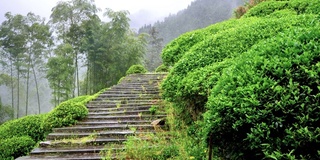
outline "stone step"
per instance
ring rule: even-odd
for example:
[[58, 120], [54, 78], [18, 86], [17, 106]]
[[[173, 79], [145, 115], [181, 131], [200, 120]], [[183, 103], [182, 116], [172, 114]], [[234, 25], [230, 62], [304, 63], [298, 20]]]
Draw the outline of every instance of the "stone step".
[[126, 104], [133, 105], [152, 104], [152, 103], [154, 104], [159, 101], [158, 100], [146, 99], [142, 100], [117, 100], [101, 101], [96, 101], [94, 100], [89, 102], [88, 106], [97, 105], [101, 105], [102, 107], [105, 106], [114, 106], [112, 107], [116, 106], [117, 107], [122, 106]]
[[154, 91], [159, 91], [159, 88], [157, 87], [148, 87], [134, 86], [122, 85], [118, 85], [116, 86], [110, 89], [113, 89], [111, 90], [124, 91], [128, 91], [137, 92], [146, 93]]
[[130, 97], [125, 96], [119, 97], [99, 97], [93, 100], [92, 101], [92, 102], [97, 101], [102, 101], [106, 102], [116, 100], [141, 100], [159, 99], [160, 98], [159, 95], [154, 95], [150, 96], [147, 97], [145, 96], [141, 96], [139, 97], [140, 96], [132, 97], [134, 96]]
[[151, 121], [149, 120], [123, 120], [119, 121], [117, 120], [113, 120], [109, 121], [111, 120], [105, 121], [101, 120], [101, 121], [90, 120], [86, 120], [86, 121], [77, 122], [77, 125], [86, 126], [91, 126], [104, 125], [108, 125], [125, 124], [136, 125], [151, 124]]
[[113, 120], [122, 121], [127, 120], [125, 121], [132, 120], [150, 120], [150, 121], [165, 117], [167, 116], [165, 115], [140, 115], [136, 114], [138, 115], [127, 115], [111, 116], [87, 116], [86, 120], [89, 121], [100, 121]]
[[73, 133], [78, 132], [78, 133], [91, 132], [91, 133], [103, 131], [118, 130], [122, 130], [120, 129], [126, 130], [130, 129], [145, 130], [150, 130], [154, 129], [154, 126], [150, 124], [116, 124], [110, 125], [99, 125], [91, 126], [75, 125], [71, 127], [55, 128], [54, 127], [53, 132]]
[[76, 139], [86, 137], [91, 137], [95, 136], [99, 139], [105, 139], [113, 142], [114, 141], [125, 139], [127, 136], [131, 136], [135, 134], [149, 134], [155, 131], [149, 130], [151, 131], [142, 131], [126, 130], [122, 130], [116, 131], [118, 130], [114, 130], [110, 131], [103, 131], [95, 133], [88, 132], [82, 133], [69, 133], [57, 132], [51, 133], [47, 135], [46, 140], [53, 140], [72, 139]]
[[158, 94], [161, 93], [157, 90], [156, 90], [152, 92], [146, 92], [148, 93], [138, 91], [128, 90], [121, 90], [123, 91], [119, 90], [110, 90], [112, 89], [108, 90], [102, 93], [101, 95], [106, 94], [120, 94], [124, 95], [131, 94], [141, 94], [139, 93], [148, 94]]
[[[104, 158], [103, 154], [99, 153], [102, 152], [102, 153], [108, 150], [115, 150], [113, 151], [119, 150], [123, 150], [123, 147], [117, 148], [108, 148], [107, 146], [101, 145], [103, 146], [93, 146], [81, 147], [77, 146], [77, 148], [71, 147], [67, 147], [54, 149], [46, 148], [40, 148], [33, 150], [29, 156], [24, 159], [18, 159], [21, 160], [25, 160], [28, 158], [34, 160], [38, 159], [45, 160], [51, 159], [52, 160], [62, 159], [69, 160], [100, 160]], [[107, 156], [107, 155], [108, 154], [104, 155]]]
[[162, 79], [168, 74], [166, 73], [160, 73], [154, 74], [156, 73], [149, 73], [151, 74], [145, 73], [147, 74], [134, 74], [126, 76], [124, 79], [135, 79], [133, 80], [138, 79]]
[[118, 102], [118, 103], [91, 103], [91, 102], [87, 104], [87, 107], [89, 110], [93, 108], [93, 109], [98, 108], [118, 108], [127, 107], [144, 106], [151, 106], [157, 104], [158, 101], [155, 101], [151, 102], [147, 102], [136, 104], [138, 103], [130, 103], [122, 104]]
[[143, 106], [122, 106], [111, 108], [104, 108], [92, 107], [88, 107], [89, 111], [89, 113], [101, 112], [105, 112], [120, 111], [129, 111], [144, 110], [149, 110], [149, 108], [153, 105], [147, 105]]
[[99, 95], [99, 98], [103, 98], [114, 97], [137, 97], [135, 98], [143, 97], [147, 97], [151, 98], [155, 96], [158, 96], [158, 94], [153, 94], [139, 93], [141, 94], [135, 93], [129, 93], [125, 94], [119, 93], [121, 94], [117, 93], [117, 94], [112, 93], [114, 94], [110, 93], [112, 94], [108, 93], [103, 93]]
[[148, 110], [137, 110], [131, 111], [124, 110], [120, 111], [116, 111], [100, 112], [89, 112], [88, 116], [107, 116], [114, 115], [112, 116], [125, 115], [130, 115], [145, 114], [150, 114], [150, 111]]

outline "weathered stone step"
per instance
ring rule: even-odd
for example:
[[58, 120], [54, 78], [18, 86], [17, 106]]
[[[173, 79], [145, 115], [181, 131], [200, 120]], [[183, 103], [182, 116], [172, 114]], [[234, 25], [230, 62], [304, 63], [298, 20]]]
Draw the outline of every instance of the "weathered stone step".
[[157, 100], [155, 101], [150, 101], [137, 104], [138, 103], [120, 103], [122, 102], [114, 103], [102, 103], [104, 104], [98, 103], [92, 103], [93, 101], [90, 102], [86, 105], [88, 109], [93, 108], [114, 108], [127, 107], [144, 106], [149, 106], [157, 104], [158, 101]]
[[127, 78], [134, 79], [163, 79], [163, 77], [164, 77], [168, 74], [166, 73], [147, 73], [143, 74], [132, 74], [124, 78], [127, 79]]
[[111, 108], [104, 108], [92, 107], [88, 107], [89, 111], [89, 113], [102, 112], [117, 111], [125, 111], [123, 110], [128, 111], [143, 110], [147, 110], [152, 106], [150, 105], [146, 105], [144, 106], [122, 106]]
[[139, 131], [127, 130], [123, 130], [115, 131], [117, 130], [114, 130], [110, 131], [105, 131], [94, 133], [86, 133], [88, 132], [82, 133], [63, 133], [57, 132], [51, 133], [47, 135], [46, 140], [54, 140], [71, 139], [80, 138], [92, 136], [95, 136], [100, 139], [104, 139], [112, 141], [115, 141], [124, 139], [128, 136], [130, 136], [136, 134], [149, 134], [155, 131], [149, 130], [151, 131]]
[[158, 95], [150, 95], [146, 96], [142, 95], [138, 95], [136, 96], [111, 96], [99, 97], [91, 101], [91, 102], [98, 101], [102, 101], [107, 102], [111, 100], [147, 100], [154, 99], [158, 99], [161, 97]]
[[115, 120], [121, 121], [126, 120], [150, 120], [150, 121], [161, 118], [166, 117], [166, 115], [145, 115], [141, 114], [143, 115], [127, 115], [111, 116], [88, 116], [86, 119], [86, 120], [91, 121], [98, 121]]
[[150, 114], [150, 111], [148, 110], [138, 110], [130, 111], [125, 110], [121, 111], [117, 111], [101, 112], [89, 112], [88, 116], [108, 116], [112, 115], [116, 116], [121, 115], [130, 115], [145, 114]]
[[119, 130], [123, 129], [124, 130], [130, 129], [134, 128], [140, 130], [150, 130], [154, 129], [154, 126], [150, 124], [142, 124], [138, 125], [134, 124], [114, 124], [112, 125], [101, 125], [89, 126], [75, 125], [71, 127], [55, 128], [54, 127], [53, 132], [57, 132], [57, 133], [61, 132], [66, 133], [71, 133], [79, 132], [77, 133], [89, 132], [93, 133], [102, 131]]
[[36, 149], [31, 152], [32, 157], [29, 158], [33, 159], [38, 158], [43, 160], [44, 159], [55, 159], [53, 160], [60, 159], [64, 159], [73, 160], [78, 159], [76, 160], [81, 160], [90, 159], [88, 160], [97, 159], [102, 159], [103, 157], [104, 156], [99, 153], [105, 151], [106, 149], [111, 150], [123, 150], [123, 147], [119, 148], [108, 148], [107, 146], [101, 145], [103, 146], [91, 146], [81, 147], [77, 146], [76, 148], [74, 147], [58, 148], [54, 149], [46, 148]]
[[111, 89], [118, 88], [128, 88], [137, 89], [141, 89], [146, 90], [146, 89], [150, 90], [154, 89], [158, 89], [160, 87], [153, 85], [141, 85], [125, 84], [121, 84], [111, 87]]
[[112, 89], [108, 90], [102, 93], [101, 95], [106, 94], [120, 94], [124, 95], [131, 94], [142, 94], [140, 93], [147, 94], [157, 94], [161, 93], [157, 90], [156, 90], [152, 92], [147, 92], [147, 93], [139, 91], [127, 90], [110, 90]]
[[108, 93], [102, 93], [104, 94], [100, 94], [99, 97], [99, 98], [103, 98], [116, 97], [138, 97], [136, 98], [143, 97], [151, 97], [151, 98], [158, 95], [159, 94], [153, 94], [139, 93], [141, 94], [133, 93], [129, 93], [125, 94], [119, 93], [121, 94], [117, 93], [116, 94], [112, 93], [114, 94], [110, 93], [112, 94]]
[[119, 121], [117, 120], [109, 121], [111, 120], [105, 121], [86, 120], [87, 121], [82, 121], [77, 123], [77, 125], [88, 126], [103, 125], [107, 125], [124, 124], [149, 124], [151, 123], [150, 120], [123, 120]]
[[117, 100], [101, 101], [94, 101], [94, 100], [90, 102], [89, 103], [88, 105], [92, 107], [93, 105], [110, 106], [114, 107], [115, 106], [117, 107], [125, 105], [125, 104], [134, 105], [148, 104], [152, 103], [151, 104], [156, 102], [158, 101], [150, 99], [146, 99], [144, 100]]

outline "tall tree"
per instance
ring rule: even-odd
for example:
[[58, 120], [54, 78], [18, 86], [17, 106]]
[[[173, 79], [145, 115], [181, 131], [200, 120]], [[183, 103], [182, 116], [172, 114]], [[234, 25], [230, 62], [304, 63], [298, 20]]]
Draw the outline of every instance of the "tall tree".
[[[106, 9], [105, 15], [111, 20], [106, 23], [102, 23], [97, 17], [83, 26], [85, 31], [85, 37], [82, 42], [83, 50], [85, 50], [87, 54], [87, 77], [83, 84], [85, 86], [90, 89], [90, 93], [99, 91], [101, 89], [115, 84], [121, 77], [125, 75], [126, 70], [133, 64], [140, 64], [145, 51], [145, 45], [146, 43], [144, 35], [137, 36], [134, 32], [130, 30], [129, 24], [128, 11], [118, 11], [116, 12], [110, 9]], [[83, 89], [87, 91], [89, 89]]]
[[80, 51], [80, 42], [82, 38], [83, 32], [80, 27], [83, 21], [90, 19], [99, 9], [95, 5], [93, 0], [73, 0], [65, 2], [61, 0], [52, 10], [51, 18], [50, 22], [55, 28], [57, 32], [59, 39], [64, 43], [70, 43], [73, 48], [74, 53], [72, 54], [73, 62], [75, 66], [75, 73], [73, 74], [75, 79], [74, 90], [77, 90], [77, 95], [79, 95], [79, 68], [78, 63]]
[[20, 108], [19, 109], [20, 104], [20, 80], [21, 74], [23, 71], [23, 66], [25, 66], [24, 62], [26, 56], [26, 52], [27, 48], [26, 49], [27, 39], [27, 31], [26, 22], [25, 18], [21, 15], [17, 14], [18, 15], [13, 15], [9, 12], [8, 11], [5, 15], [6, 19], [2, 24], [0, 30], [0, 39], [2, 47], [10, 64], [11, 87], [12, 101], [12, 106], [14, 106], [14, 79], [13, 81], [14, 73], [14, 67], [16, 72], [17, 86], [17, 97], [16, 95], [17, 101], [16, 107], [17, 112], [16, 116], [18, 119]]
[[[1, 96], [0, 98], [0, 124], [4, 122], [4, 121], [8, 119], [12, 119], [14, 116], [14, 109], [12, 107], [8, 105], [4, 105], [2, 102]], [[10, 85], [10, 81], [11, 79], [9, 75], [1, 73], [0, 76], [0, 86], [3, 85], [9, 86]]]
[[46, 78], [48, 79], [50, 87], [54, 90], [53, 91], [52, 93], [54, 97], [53, 100], [52, 100], [55, 106], [61, 102], [69, 99], [72, 98], [73, 94], [73, 89], [72, 91], [73, 85], [73, 79], [69, 77], [74, 73], [75, 68], [73, 64], [72, 53], [73, 55], [73, 49], [71, 45], [69, 44], [63, 44], [58, 46], [55, 50], [56, 57], [53, 57], [49, 58], [47, 65], [48, 70], [47, 73]]
[[162, 63], [161, 59], [159, 55], [161, 54], [163, 46], [163, 38], [159, 37], [159, 33], [156, 28], [156, 27], [152, 26], [148, 33], [149, 34], [148, 41], [148, 47], [146, 55], [144, 59], [145, 59], [146, 66], [149, 71], [153, 71], [154, 70]]
[[26, 18], [27, 22], [28, 31], [27, 44], [27, 52], [28, 56], [26, 58], [27, 65], [26, 88], [27, 86], [26, 93], [26, 115], [28, 114], [29, 96], [29, 89], [30, 71], [31, 73], [32, 71], [35, 84], [37, 96], [38, 108], [38, 113], [41, 113], [41, 108], [38, 81], [37, 72], [35, 68], [36, 68], [38, 64], [40, 67], [44, 64], [43, 62], [46, 57], [48, 48], [53, 44], [52, 40], [49, 26], [44, 23], [44, 19], [41, 19], [40, 16], [36, 16], [36, 15], [32, 13], [28, 13]]

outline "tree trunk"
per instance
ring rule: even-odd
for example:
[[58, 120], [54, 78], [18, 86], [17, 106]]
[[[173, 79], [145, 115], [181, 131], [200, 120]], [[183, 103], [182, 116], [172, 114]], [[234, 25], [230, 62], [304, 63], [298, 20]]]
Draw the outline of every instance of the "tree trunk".
[[19, 114], [20, 106], [19, 107], [20, 104], [20, 97], [19, 99], [20, 95], [20, 68], [21, 67], [17, 66], [17, 118], [19, 118], [19, 116], [20, 112]]
[[41, 113], [40, 98], [39, 93], [39, 89], [37, 79], [36, 73], [34, 67], [34, 66], [32, 63], [31, 66], [32, 68], [35, 81], [36, 88], [37, 98], [38, 103], [38, 107], [39, 115]]
[[26, 86], [27, 84], [26, 88], [27, 86], [26, 91], [26, 112], [25, 110], [26, 114], [25, 112], [26, 117], [28, 114], [28, 108], [29, 96], [28, 92], [29, 94], [29, 86], [30, 72], [31, 58], [31, 54], [29, 54], [29, 63], [27, 69], [27, 74], [26, 81], [27, 79]]
[[[11, 65], [10, 70], [10, 74], [11, 88], [11, 94], [12, 98], [11, 96], [11, 103], [13, 104], [11, 104], [13, 111], [14, 109], [14, 89], [13, 74], [13, 64], [11, 63], [13, 63], [11, 59], [10, 61], [10, 67]], [[17, 116], [18, 118], [18, 113]]]

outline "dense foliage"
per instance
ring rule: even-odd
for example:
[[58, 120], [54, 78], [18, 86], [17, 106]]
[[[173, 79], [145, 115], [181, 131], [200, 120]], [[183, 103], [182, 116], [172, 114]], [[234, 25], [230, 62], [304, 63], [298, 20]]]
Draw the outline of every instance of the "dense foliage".
[[34, 146], [36, 143], [33, 139], [28, 136], [22, 136], [20, 137], [14, 137], [2, 140], [1, 139], [0, 148], [0, 159], [5, 160], [11, 160], [20, 157], [21, 155], [25, 155], [29, 153], [34, 147]]
[[148, 71], [143, 67], [145, 66], [139, 65], [133, 65], [126, 71], [126, 75], [138, 73], [145, 73]]
[[[1, 96], [6, 98], [4, 104], [10, 104], [14, 112], [16, 118], [30, 114], [36, 114], [51, 110], [55, 106], [66, 100], [82, 95], [86, 95], [95, 93], [102, 89], [116, 84], [119, 79], [124, 76], [129, 67], [134, 64], [142, 64], [142, 60], [146, 51], [146, 34], [137, 34], [131, 29], [129, 24], [130, 20], [128, 11], [114, 11], [110, 9], [105, 9], [103, 15], [109, 20], [105, 23], [99, 16], [101, 11], [95, 4], [94, 0], [69, 0], [67, 1], [60, 1], [52, 8], [50, 18], [47, 24], [44, 19], [32, 13], [28, 13], [27, 15], [15, 14], [8, 12], [4, 15], [5, 19], [0, 25], [0, 87], [6, 86], [4, 94], [1, 91]], [[1, 82], [3, 75], [7, 75], [8, 82]], [[6, 118], [10, 118], [10, 114], [5, 114]], [[45, 105], [40, 103], [41, 98], [43, 103], [48, 103]], [[51, 97], [52, 105], [48, 102]], [[80, 74], [80, 70], [85, 71]], [[44, 94], [50, 92], [52, 94]]]
[[54, 128], [60, 127], [69, 126], [86, 117], [88, 113], [88, 110], [85, 105], [87, 103], [94, 98], [96, 98], [102, 91], [92, 96], [80, 96], [61, 103], [54, 109], [50, 112], [46, 114], [32, 115], [27, 116], [17, 119], [5, 122], [4, 124], [0, 125], [0, 159], [10, 159], [19, 157], [28, 154], [34, 147], [36, 143], [44, 139], [47, 134]]
[[156, 72], [168, 72], [169, 71], [169, 67], [168, 67], [163, 64], [162, 64], [156, 68], [155, 71]]
[[[164, 64], [172, 67], [168, 76], [162, 85], [164, 98], [174, 103], [175, 108], [180, 114], [179, 118], [190, 125], [189, 132], [190, 136], [199, 137], [189, 147], [198, 144], [198, 140], [206, 142], [209, 147], [209, 152], [215, 151], [214, 155], [225, 158], [238, 159], [261, 159], [265, 158], [282, 159], [319, 159], [319, 147], [311, 149], [306, 146], [319, 146], [320, 127], [319, 125], [320, 85], [319, 77], [320, 73], [319, 36], [319, 16], [317, 10], [320, 6], [319, 1], [313, 1], [311, 5], [305, 0], [278, 1], [270, 0], [259, 4], [253, 7], [240, 19], [227, 21], [199, 30], [184, 34], [166, 46], [162, 54]], [[198, 146], [199, 150], [205, 146]]]
[[75, 124], [77, 121], [82, 119], [86, 117], [88, 113], [88, 110], [85, 105], [87, 102], [91, 100], [91, 96], [80, 96], [61, 103], [55, 108], [50, 112], [48, 114], [45, 120], [44, 124], [44, 128], [48, 131], [50, 132], [52, 128], [62, 127], [65, 126], [69, 126]]

